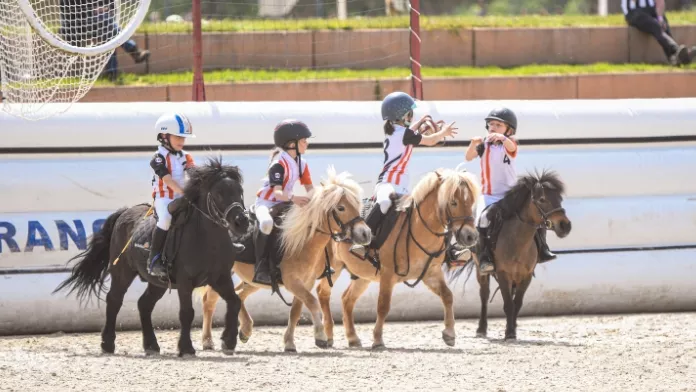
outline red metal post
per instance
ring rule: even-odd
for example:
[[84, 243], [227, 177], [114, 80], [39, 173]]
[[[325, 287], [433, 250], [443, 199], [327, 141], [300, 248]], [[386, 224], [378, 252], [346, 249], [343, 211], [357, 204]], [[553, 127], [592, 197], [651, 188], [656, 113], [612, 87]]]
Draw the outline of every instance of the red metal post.
[[192, 7], [193, 39], [193, 50], [194, 54], [193, 65], [193, 75], [192, 101], [206, 101], [203, 73], [202, 40], [202, 25], [201, 0], [192, 0]]
[[423, 92], [421, 70], [421, 43], [422, 43], [420, 35], [420, 0], [410, 0], [410, 58], [411, 74], [412, 96], [417, 99], [423, 100]]

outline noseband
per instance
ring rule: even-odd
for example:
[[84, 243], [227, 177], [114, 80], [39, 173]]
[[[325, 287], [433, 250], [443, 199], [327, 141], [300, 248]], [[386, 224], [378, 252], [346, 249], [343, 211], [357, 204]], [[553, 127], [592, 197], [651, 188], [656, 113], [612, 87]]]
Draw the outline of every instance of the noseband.
[[229, 222], [226, 218], [232, 210], [237, 209], [241, 210], [241, 213], [245, 213], [245, 208], [240, 202], [232, 202], [222, 213], [217, 207], [211, 196], [211, 192], [208, 192], [206, 200], [207, 214], [190, 201], [188, 202], [205, 217], [212, 222], [224, 229], [231, 231]]

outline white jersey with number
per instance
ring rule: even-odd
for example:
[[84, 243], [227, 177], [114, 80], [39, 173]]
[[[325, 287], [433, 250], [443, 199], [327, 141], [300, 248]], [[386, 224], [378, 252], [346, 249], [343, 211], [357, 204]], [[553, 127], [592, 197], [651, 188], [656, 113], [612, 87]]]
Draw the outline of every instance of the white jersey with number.
[[312, 181], [308, 163], [302, 158], [299, 160], [301, 165], [302, 177], [299, 173], [298, 161], [285, 151], [281, 151], [273, 160], [269, 166], [266, 177], [263, 179], [263, 183], [261, 187], [257, 192], [256, 205], [263, 205], [271, 207], [281, 202], [274, 197], [273, 190], [275, 186], [281, 186], [283, 190], [289, 197], [293, 197], [293, 190], [297, 180], [303, 185], [312, 185]]
[[[487, 206], [501, 199], [508, 190], [514, 186], [517, 181], [517, 175], [515, 165], [515, 160], [519, 147], [512, 153], [508, 151], [503, 144], [498, 144], [484, 143], [484, 149], [479, 149], [479, 153], [481, 160], [481, 168], [482, 190], [485, 205]], [[511, 140], [517, 144], [515, 140]]]
[[422, 137], [418, 132], [402, 126], [394, 124], [394, 131], [391, 135], [387, 135], [384, 141], [384, 165], [378, 177], [377, 186], [386, 183], [391, 184], [398, 193], [409, 193], [409, 179], [408, 166], [412, 153], [413, 147], [419, 145]]

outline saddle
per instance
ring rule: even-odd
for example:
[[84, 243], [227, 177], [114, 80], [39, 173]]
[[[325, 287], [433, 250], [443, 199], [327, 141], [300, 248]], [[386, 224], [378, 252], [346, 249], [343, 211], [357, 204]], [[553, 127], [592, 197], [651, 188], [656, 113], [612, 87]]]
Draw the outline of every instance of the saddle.
[[[189, 220], [193, 209], [185, 198], [179, 198], [168, 204], [168, 210], [172, 216], [172, 220], [162, 252], [162, 256], [167, 266], [169, 274], [169, 280], [172, 284], [176, 284], [173, 274], [173, 262], [175, 261], [179, 243], [178, 239], [181, 237], [181, 229], [185, 223]], [[139, 270], [147, 271], [147, 266], [150, 250], [150, 244], [158, 218], [156, 212], [153, 207], [150, 213], [145, 215], [144, 219], [139, 222], [133, 230], [132, 247], [139, 250], [140, 256], [135, 258], [136, 263], [140, 266]], [[144, 282], [146, 281], [141, 275], [140, 280]]]

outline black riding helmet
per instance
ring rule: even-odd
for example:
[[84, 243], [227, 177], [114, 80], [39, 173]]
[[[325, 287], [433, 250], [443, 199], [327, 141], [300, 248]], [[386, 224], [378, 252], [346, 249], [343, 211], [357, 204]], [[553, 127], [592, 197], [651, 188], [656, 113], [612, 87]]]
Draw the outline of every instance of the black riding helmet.
[[276, 127], [274, 133], [274, 144], [278, 147], [285, 149], [287, 145], [291, 142], [297, 143], [300, 139], [312, 137], [311, 132], [306, 124], [298, 120], [291, 119], [287, 119], [280, 122]]
[[292, 119], [287, 119], [278, 123], [274, 131], [274, 145], [284, 150], [288, 149], [288, 144], [294, 142], [300, 177], [302, 176], [302, 170], [298, 143], [300, 139], [312, 137], [312, 134], [307, 125], [298, 120]]
[[512, 129], [511, 135], [515, 135], [517, 127], [517, 118], [515, 114], [511, 109], [504, 107], [499, 107], [501, 108], [496, 108], [490, 111], [487, 117], [485, 118], [486, 124], [486, 129], [488, 129], [488, 125], [487, 122], [490, 120], [497, 120], [502, 122]]

